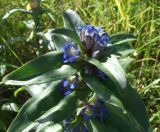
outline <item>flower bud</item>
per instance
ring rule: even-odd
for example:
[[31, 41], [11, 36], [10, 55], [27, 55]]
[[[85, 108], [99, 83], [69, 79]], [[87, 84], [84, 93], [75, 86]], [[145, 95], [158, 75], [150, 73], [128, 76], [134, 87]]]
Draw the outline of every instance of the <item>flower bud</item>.
[[30, 5], [30, 6], [32, 10], [35, 9], [39, 8], [40, 6], [40, 4], [41, 0], [31, 0], [29, 1]]
[[82, 28], [83, 27], [79, 27], [79, 36], [81, 41], [85, 47], [87, 52], [87, 56], [88, 55], [94, 58], [98, 57], [102, 51], [106, 48], [109, 41], [109, 35], [105, 32], [104, 31], [101, 27], [95, 27], [91, 25], [87, 25]]

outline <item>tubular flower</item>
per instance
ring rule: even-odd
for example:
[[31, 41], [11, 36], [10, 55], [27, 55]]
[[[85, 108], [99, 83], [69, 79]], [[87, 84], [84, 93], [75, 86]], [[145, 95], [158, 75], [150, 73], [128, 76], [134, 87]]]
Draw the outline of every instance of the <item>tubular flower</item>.
[[61, 81], [61, 91], [64, 95], [68, 95], [77, 87], [78, 83], [79, 79], [78, 81], [78, 76], [71, 76], [71, 77], [64, 79]]
[[99, 100], [98, 100], [92, 105], [87, 105], [81, 110], [81, 114], [84, 116], [84, 120], [88, 121], [92, 118], [97, 118], [101, 120], [99, 121], [104, 121], [104, 119], [108, 116], [108, 112], [106, 108], [105, 109], [103, 101]]
[[95, 108], [97, 117], [101, 120], [99, 121], [104, 121], [105, 119], [108, 115], [108, 110], [105, 108], [104, 103], [102, 100], [98, 99], [97, 99], [95, 103]]
[[63, 60], [64, 63], [71, 62], [71, 63], [74, 62], [79, 58], [80, 58], [80, 50], [78, 50], [74, 42], [70, 43], [71, 42], [67, 42], [64, 44], [64, 48], [62, 49], [64, 49]]
[[88, 105], [84, 107], [81, 112], [83, 116], [85, 121], [89, 121], [91, 118], [95, 118], [96, 116], [95, 109], [94, 111], [94, 106], [92, 105]]
[[83, 27], [79, 27], [79, 36], [81, 41], [84, 45], [88, 53], [88, 55], [89, 55], [95, 58], [100, 54], [100, 52], [104, 50], [106, 46], [107, 47], [112, 45], [110, 44], [109, 43], [109, 35], [105, 32], [104, 31], [101, 27], [95, 27], [91, 25], [87, 25]]

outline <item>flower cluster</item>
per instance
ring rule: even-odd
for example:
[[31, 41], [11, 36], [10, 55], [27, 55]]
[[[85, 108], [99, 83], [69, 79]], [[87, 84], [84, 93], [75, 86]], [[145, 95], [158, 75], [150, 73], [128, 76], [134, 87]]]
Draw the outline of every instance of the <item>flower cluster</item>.
[[74, 42], [70, 43], [71, 42], [67, 42], [64, 44], [64, 48], [63, 61], [64, 63], [71, 62], [71, 63], [74, 62], [79, 58], [80, 58], [80, 50], [78, 49], [77, 48], [75, 43]]
[[83, 27], [79, 27], [79, 36], [81, 41], [84, 45], [88, 53], [88, 55], [89, 55], [95, 58], [100, 54], [100, 52], [104, 50], [106, 48], [104, 47], [111, 46], [109, 43], [109, 35], [105, 32], [104, 31], [101, 27], [95, 27], [91, 25], [87, 25]]
[[[109, 43], [109, 35], [100, 27], [95, 27], [91, 25], [87, 25], [83, 27], [80, 27], [79, 30], [79, 36], [81, 41], [85, 48], [84, 56], [85, 55], [86, 55], [90, 57], [97, 58], [102, 52], [107, 47], [112, 45], [110, 44]], [[85, 121], [88, 121], [93, 118], [99, 119], [102, 123], [108, 115], [108, 113], [107, 109], [106, 109], [103, 101], [99, 99], [96, 98], [93, 102], [82, 107], [78, 113], [82, 115]], [[79, 49], [77, 49], [76, 44], [73, 42], [66, 42], [64, 45], [63, 63], [72, 63], [76, 61], [82, 57], [81, 53]], [[78, 75], [76, 75], [62, 80], [61, 83], [62, 84], [61, 88], [61, 92], [65, 95], [67, 96], [68, 95], [76, 88], [77, 88], [78, 82], [79, 82]], [[65, 132], [73, 131], [71, 132], [82, 131], [87, 132], [87, 130], [85, 126], [80, 124], [76, 127], [72, 129], [70, 127], [71, 122], [74, 120], [73, 116], [74, 115], [70, 116], [63, 121], [65, 128]], [[90, 66], [86, 65], [85, 68], [85, 74], [91, 74], [94, 70], [94, 68], [96, 72], [101, 79], [105, 80], [108, 78], [105, 74], [104, 72], [97, 68], [96, 69], [93, 67], [91, 68]]]
[[78, 83], [79, 79], [78, 81], [78, 76], [77, 75], [75, 76], [71, 76], [68, 78], [62, 80], [61, 83], [61, 91], [64, 95], [68, 95], [77, 87]]
[[82, 110], [81, 109], [81, 113], [84, 117], [84, 120], [88, 121], [92, 118], [98, 118], [101, 120], [99, 121], [104, 121], [104, 119], [108, 116], [108, 112], [104, 105], [104, 102], [98, 99], [98, 100], [95, 101], [94, 104], [91, 104], [84, 106]]

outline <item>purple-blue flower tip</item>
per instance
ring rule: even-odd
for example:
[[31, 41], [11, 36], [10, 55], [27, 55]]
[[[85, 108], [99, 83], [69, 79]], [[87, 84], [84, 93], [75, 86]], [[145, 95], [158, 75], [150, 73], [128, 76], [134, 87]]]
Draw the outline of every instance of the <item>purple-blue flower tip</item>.
[[92, 118], [96, 118], [101, 119], [99, 120], [103, 122], [108, 115], [108, 111], [105, 107], [103, 102], [101, 100], [99, 101], [100, 100], [96, 101], [93, 105], [87, 105], [81, 110], [81, 114], [83, 115], [85, 121], [88, 121]]
[[79, 27], [79, 32], [81, 32], [85, 34], [85, 36], [88, 36], [92, 38], [96, 43], [102, 45], [102, 46], [106, 46], [108, 44], [109, 40], [109, 35], [103, 31], [105, 30], [102, 29], [102, 27], [95, 27], [91, 25], [87, 25], [83, 27]]
[[80, 59], [80, 50], [78, 49], [77, 48], [74, 42], [71, 43], [67, 42], [64, 44], [64, 49], [63, 47], [64, 51], [63, 58], [63, 62], [66, 63], [70, 62], [71, 63], [75, 62], [79, 57]]
[[78, 83], [79, 79], [78, 81], [78, 76], [77, 75], [75, 76], [70, 76], [69, 78], [65, 79], [64, 78], [61, 82], [61, 90], [60, 88], [61, 92], [65, 95], [68, 95], [77, 87]]

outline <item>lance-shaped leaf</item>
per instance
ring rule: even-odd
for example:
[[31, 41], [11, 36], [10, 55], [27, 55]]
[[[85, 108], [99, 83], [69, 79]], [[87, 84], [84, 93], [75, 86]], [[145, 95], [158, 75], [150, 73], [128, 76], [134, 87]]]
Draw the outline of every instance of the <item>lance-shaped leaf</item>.
[[96, 59], [92, 58], [85, 58], [86, 61], [94, 65], [105, 73], [109, 78], [113, 80], [116, 85], [118, 85], [118, 88], [119, 86], [122, 90], [126, 88], [127, 82], [126, 76], [124, 71], [120, 64], [115, 56], [112, 55], [110, 59], [109, 57], [108, 60], [106, 62], [102, 63]]
[[54, 51], [49, 53], [48, 53], [37, 58], [25, 64], [16, 70], [5, 76], [2, 81], [6, 84], [8, 84], [17, 85], [13, 82], [16, 81], [22, 81], [31, 79], [39, 75], [49, 71], [53, 69], [55, 69], [59, 68], [63, 64], [61, 60], [62, 60], [62, 56], [63, 52], [61, 51]]
[[29, 130], [33, 128], [37, 123], [35, 122], [34, 121], [42, 115], [48, 110], [52, 107], [56, 105], [63, 97], [63, 95], [60, 91], [60, 81], [56, 81], [58, 82], [53, 82], [53, 83], [49, 85], [47, 89], [43, 91], [44, 92], [38, 95], [33, 97], [26, 102], [21, 109], [16, 117], [13, 121], [8, 129], [8, 132], [22, 132], [23, 129]]
[[108, 122], [102, 122], [96, 119], [91, 119], [91, 120], [87, 122], [88, 121], [85, 121], [85, 125], [89, 131], [90, 132], [104, 132], [108, 131], [109, 132], [121, 132], [115, 127], [113, 126], [115, 125]]
[[130, 132], [145, 132], [143, 128], [142, 127], [129, 112], [128, 110], [125, 114], [121, 109], [120, 109], [117, 107], [113, 107], [108, 104], [106, 104], [106, 108], [107, 108], [109, 113], [107, 119], [105, 120], [108, 120], [111, 124], [115, 124], [114, 125], [119, 131], [120, 132], [125, 132], [126, 130]]
[[103, 101], [116, 107], [117, 107], [121, 108], [125, 113], [125, 107], [124, 109], [123, 105], [119, 99], [108, 89], [99, 81], [95, 78], [96, 77], [90, 76], [82, 75], [83, 80], [87, 85], [87, 86], [95, 92], [99, 98], [101, 98]]
[[50, 109], [40, 117], [36, 120], [37, 122], [42, 123], [50, 121], [53, 121], [55, 123], [62, 121], [74, 112], [78, 106], [78, 99], [75, 93], [76, 92], [72, 92], [72, 93], [65, 97], [54, 107]]
[[38, 76], [31, 79], [27, 79], [27, 78], [24, 80], [9, 80], [8, 79], [7, 84], [18, 85], [28, 85], [39, 84], [46, 83], [51, 81], [55, 81], [58, 80], [63, 79], [76, 73], [81, 69], [80, 65], [62, 65], [60, 68], [56, 69], [54, 69], [43, 74]]
[[79, 38], [75, 32], [73, 30], [61, 28], [62, 29], [56, 29], [51, 32], [56, 35], [61, 35], [69, 38], [73, 40], [78, 43], [81, 43]]
[[62, 29], [56, 29], [52, 31], [53, 34], [58, 35], [64, 36], [68, 38], [69, 39], [70, 39], [75, 42], [76, 42], [77, 47], [80, 48], [81, 52], [83, 53], [85, 49], [84, 48], [83, 44], [82, 44], [78, 35], [75, 31], [68, 29], [60, 28]]
[[142, 100], [136, 91], [128, 85], [128, 88], [126, 93], [124, 97], [123, 95], [121, 99], [126, 108], [132, 115], [135, 119], [143, 128], [146, 132], [148, 132], [150, 130], [150, 126], [149, 125], [147, 113], [145, 107], [145, 106]]
[[48, 82], [46, 83], [39, 84], [31, 85], [27, 85], [22, 87], [25, 88], [30, 95], [33, 96], [39, 95], [41, 93], [53, 82]]
[[68, 10], [64, 12], [63, 15], [64, 24], [65, 28], [67, 28], [75, 31], [78, 32], [78, 27], [84, 27], [86, 25], [80, 17], [75, 11], [71, 10]]
[[130, 54], [134, 52], [135, 50], [132, 45], [131, 45], [127, 43], [122, 43], [124, 44], [117, 45], [113, 45], [112, 50], [112, 54], [114, 54], [122, 57], [126, 57]]
[[89, 88], [90, 88], [96, 93], [98, 97], [104, 101], [109, 112], [109, 115], [108, 120], [109, 120], [113, 123], [111, 124], [116, 124], [115, 126], [123, 132], [126, 130], [128, 130], [132, 132], [144, 132], [143, 128], [141, 126], [130, 113], [129, 111], [126, 111], [126, 109], [121, 100], [110, 91], [110, 90], [94, 77], [92, 76], [83, 76], [83, 80], [85, 81]]
[[[150, 128], [148, 121], [148, 119], [144, 104], [142, 100], [136, 91], [132, 88], [131, 87], [130, 85], [127, 85], [127, 89], [124, 95], [123, 93], [123, 96], [119, 96], [119, 94], [115, 91], [114, 90], [115, 85], [110, 80], [106, 80], [108, 81], [105, 81], [104, 85], [108, 88], [119, 97], [119, 98], [123, 104], [127, 112], [130, 113], [131, 119], [132, 117], [133, 122], [135, 122], [135, 126], [137, 126], [142, 129], [145, 129], [142, 131], [146, 131], [149, 132]], [[116, 118], [120, 118], [121, 117], [117, 117], [114, 119], [117, 120]], [[112, 117], [111, 115], [111, 119], [113, 119]], [[112, 110], [110, 111], [115, 111], [113, 110]], [[119, 127], [121, 126], [120, 124]], [[140, 126], [142, 127], [139, 127]]]
[[2, 20], [6, 19], [11, 15], [17, 12], [21, 12], [27, 14], [32, 14], [32, 12], [30, 11], [28, 11], [24, 9], [14, 9], [12, 10], [11, 10], [4, 15], [2, 19]]
[[120, 33], [116, 34], [112, 36], [111, 35], [110, 42], [111, 43], [114, 45], [122, 44], [128, 42], [130, 42], [136, 40], [135, 36], [131, 34], [127, 33]]
[[53, 35], [53, 41], [57, 50], [59, 50], [63, 49], [64, 45], [66, 42], [66, 41], [62, 36], [54, 35]]
[[59, 124], [55, 124], [52, 122], [45, 122], [47, 123], [40, 124], [36, 130], [36, 132], [62, 132], [63, 130], [62, 131], [62, 126]]
[[126, 72], [127, 70], [127, 69], [131, 63], [132, 63], [134, 59], [128, 56], [129, 57], [122, 58], [118, 60], [120, 63], [122, 67]]

